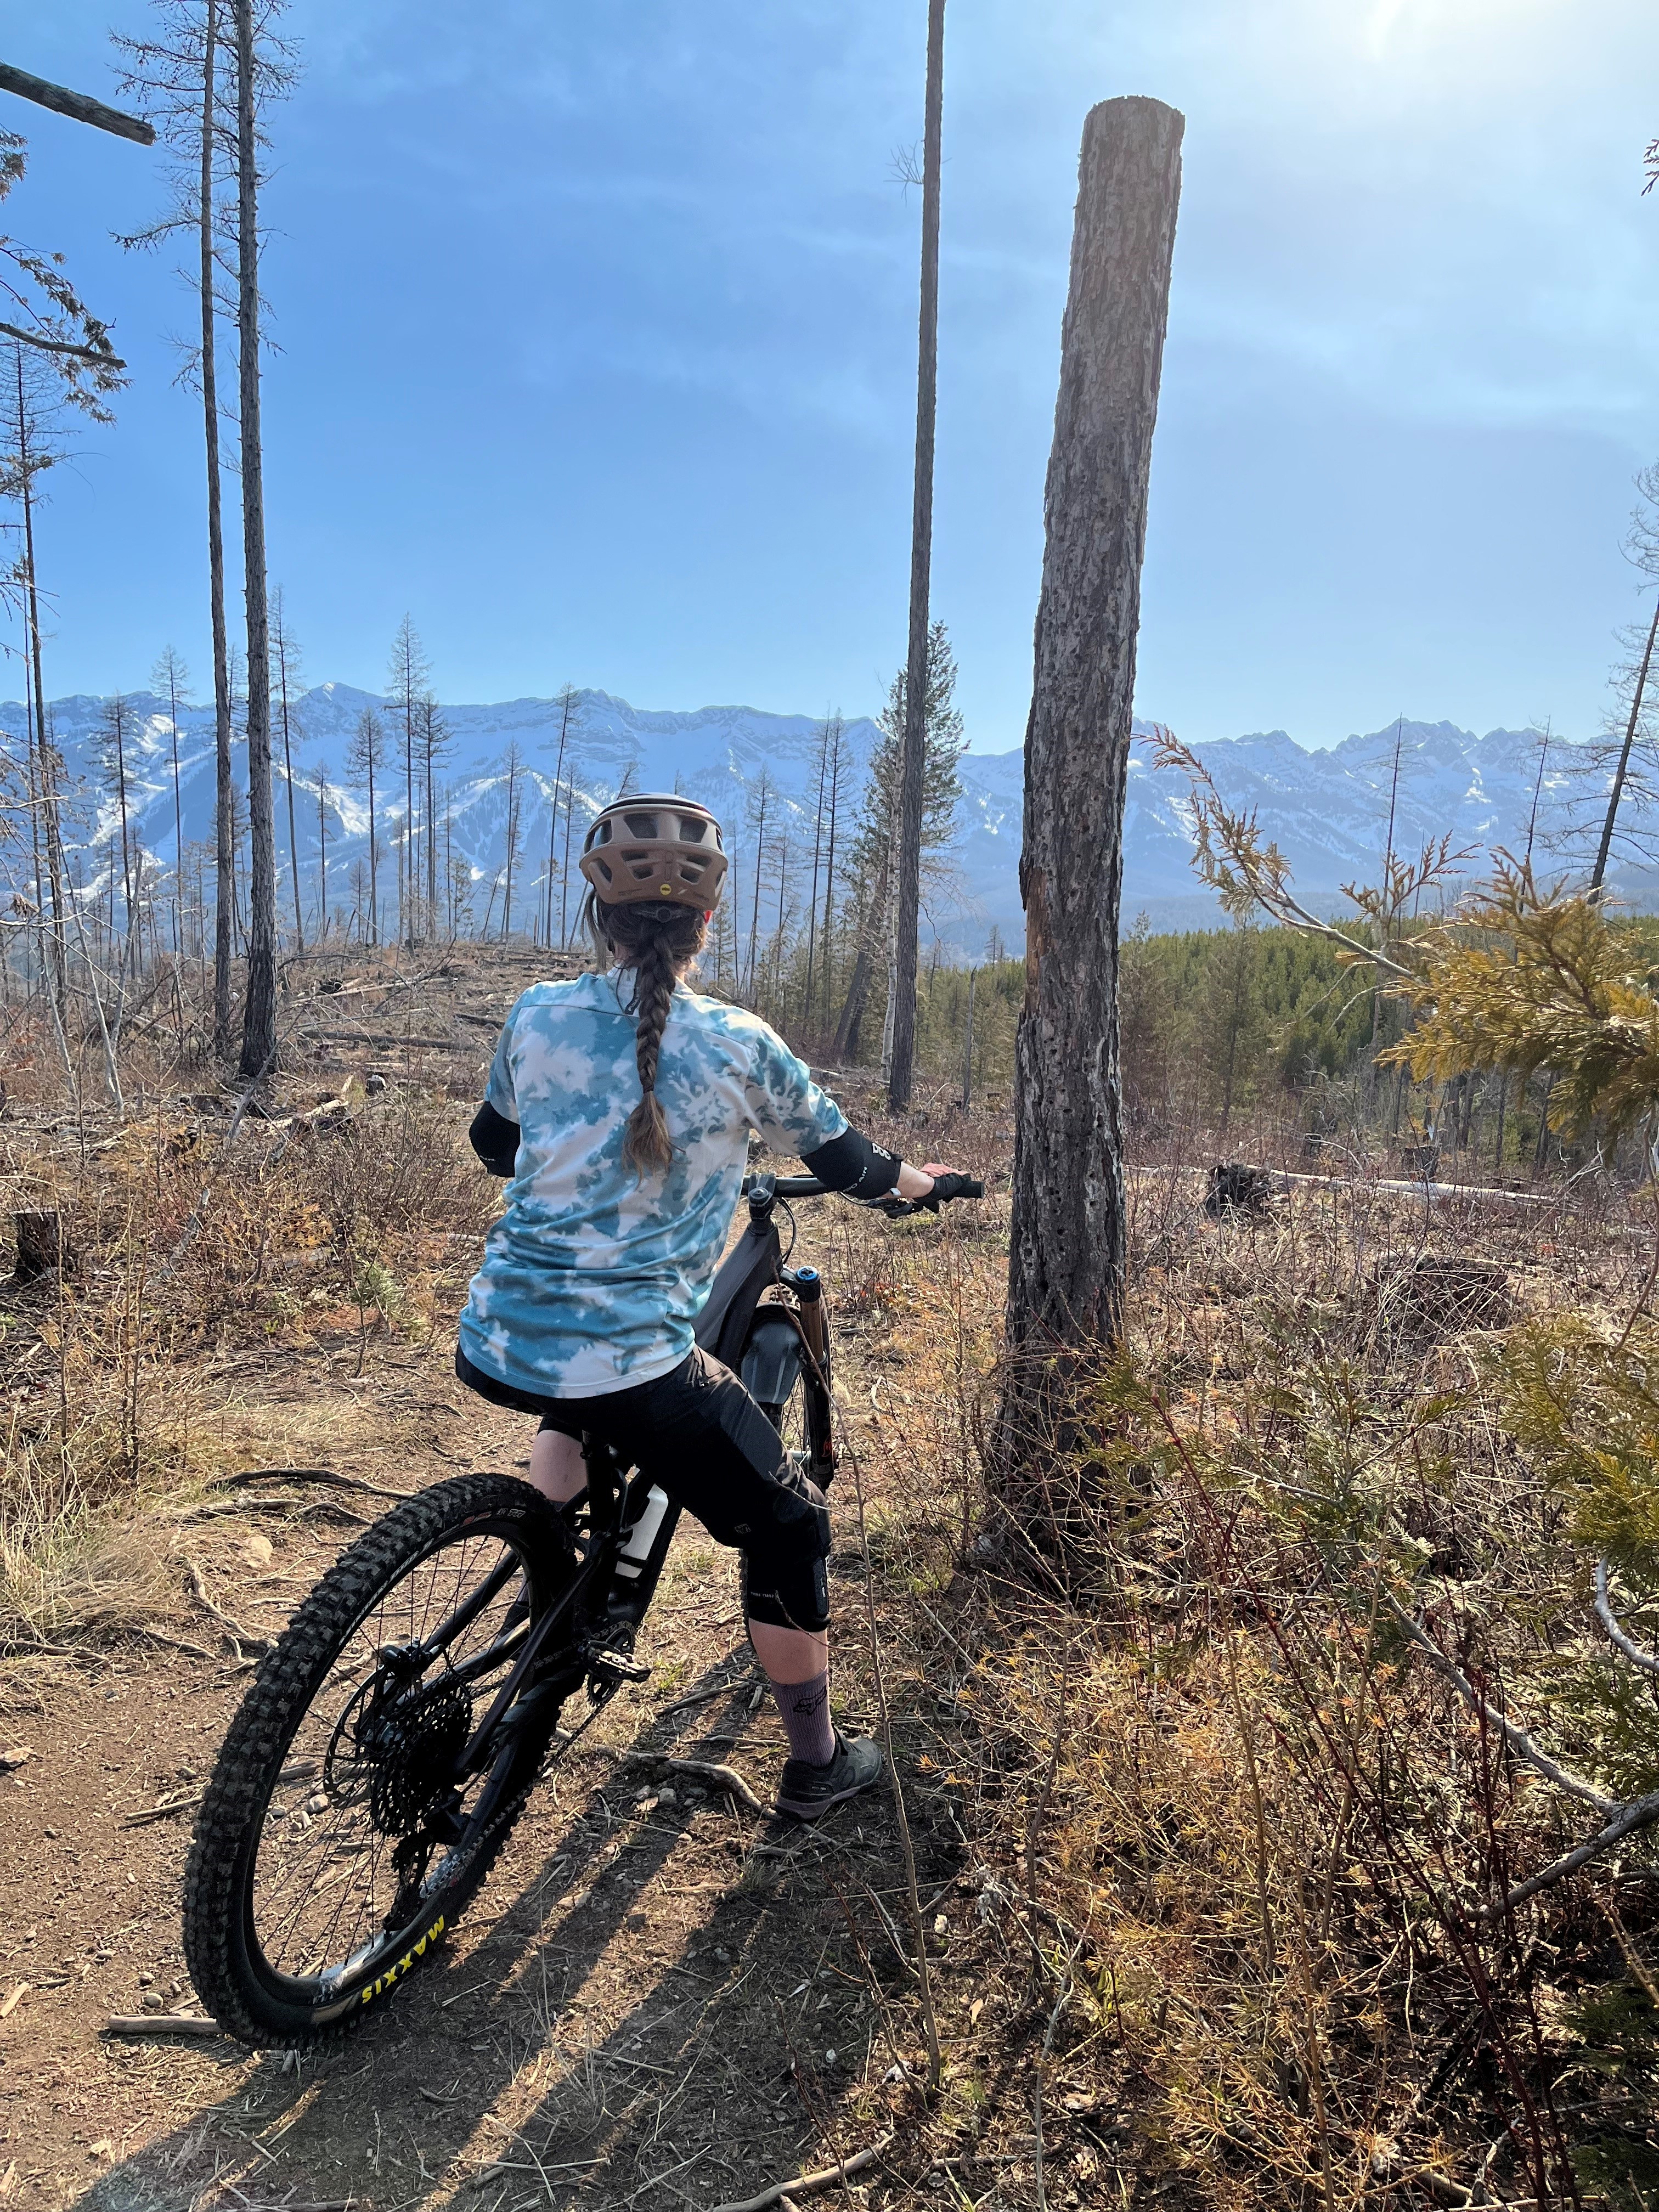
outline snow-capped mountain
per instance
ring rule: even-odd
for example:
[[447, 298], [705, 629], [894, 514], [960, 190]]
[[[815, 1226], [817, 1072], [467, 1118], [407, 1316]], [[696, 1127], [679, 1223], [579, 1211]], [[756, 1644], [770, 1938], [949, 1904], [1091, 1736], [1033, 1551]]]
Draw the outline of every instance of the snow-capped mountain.
[[[1477, 852], [1526, 846], [1539, 774], [1538, 733], [1498, 729], [1480, 738], [1451, 724], [1407, 723], [1307, 751], [1279, 730], [1206, 745], [1200, 757], [1229, 802], [1256, 811], [1264, 836], [1279, 844], [1304, 892], [1327, 901], [1347, 880], [1374, 877], [1393, 822], [1396, 853], [1444, 835]], [[643, 711], [601, 690], [576, 695], [563, 773], [575, 791], [574, 833], [621, 787], [684, 790], [720, 814], [734, 857], [739, 915], [750, 913], [757, 792], [763, 772], [777, 793], [768, 819], [762, 928], [769, 928], [785, 856], [793, 900], [804, 899], [811, 873], [821, 730], [814, 718], [723, 706], [683, 713]], [[509, 746], [516, 748], [523, 784], [514, 926], [524, 924], [547, 881], [562, 708], [551, 699], [524, 699], [493, 705], [445, 705], [450, 741], [439, 769], [438, 839], [473, 872], [475, 917], [502, 886]], [[390, 911], [405, 804], [399, 722], [384, 700], [342, 684], [307, 690], [289, 713], [296, 846], [302, 908], [316, 908], [319, 858], [319, 783], [324, 782], [330, 908], [349, 908], [352, 866], [368, 853], [368, 791], [348, 765], [353, 735], [366, 709], [383, 716], [387, 757], [375, 792], [382, 904]], [[1018, 874], [1024, 762], [1019, 750], [963, 757], [963, 798], [954, 850], [927, 890], [928, 923], [947, 945], [976, 957], [994, 930], [1014, 949], [1024, 936]], [[1125, 919], [1145, 908], [1155, 927], [1212, 925], [1216, 905], [1193, 875], [1187, 787], [1139, 743], [1131, 757], [1125, 827]], [[112, 822], [106, 701], [79, 694], [52, 705], [52, 726], [81, 799], [72, 836], [83, 882], [106, 874]], [[129, 811], [144, 851], [169, 872], [176, 854], [172, 723], [164, 701], [143, 692], [126, 697]], [[179, 802], [185, 853], [212, 840], [213, 780], [211, 710], [192, 705], [178, 716]], [[1557, 743], [1538, 787], [1536, 834], [1540, 854], [1583, 812], [1583, 755]], [[878, 732], [866, 717], [844, 724], [846, 769], [837, 836], [842, 856]], [[275, 734], [278, 855], [285, 911], [293, 896], [281, 720]], [[0, 732], [22, 731], [23, 708], [0, 702]], [[562, 807], [553, 859], [562, 861]]]

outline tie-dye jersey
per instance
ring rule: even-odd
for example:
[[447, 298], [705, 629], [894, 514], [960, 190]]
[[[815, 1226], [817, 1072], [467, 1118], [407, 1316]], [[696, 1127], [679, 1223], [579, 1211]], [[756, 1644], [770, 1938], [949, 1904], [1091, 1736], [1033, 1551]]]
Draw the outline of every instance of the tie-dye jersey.
[[842, 1133], [847, 1120], [780, 1037], [753, 1013], [681, 988], [675, 992], [661, 1046], [657, 1086], [675, 1151], [666, 1173], [640, 1176], [622, 1158], [625, 1126], [639, 1099], [635, 1019], [626, 1008], [630, 978], [613, 974], [532, 986], [508, 1014], [485, 1092], [490, 1106], [521, 1128], [514, 1175], [460, 1320], [460, 1345], [473, 1364], [520, 1390], [549, 1398], [600, 1395], [666, 1374], [688, 1355], [739, 1194], [750, 1127], [777, 1152], [799, 1155]]

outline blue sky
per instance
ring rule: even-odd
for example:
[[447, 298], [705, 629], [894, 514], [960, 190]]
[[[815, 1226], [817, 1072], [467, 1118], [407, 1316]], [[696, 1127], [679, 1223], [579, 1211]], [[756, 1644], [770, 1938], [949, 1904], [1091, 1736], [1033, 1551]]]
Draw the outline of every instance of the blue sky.
[[[1139, 706], [1200, 741], [1273, 726], [1321, 745], [1406, 714], [1486, 728], [1547, 715], [1574, 736], [1598, 727], [1613, 631], [1638, 605], [1620, 548], [1636, 468], [1659, 451], [1659, 198], [1642, 199], [1641, 148], [1659, 131], [1659, 16], [1634, 0], [949, 0], [935, 608], [952, 629], [971, 741], [1000, 750], [1023, 734], [1078, 140], [1094, 99], [1144, 91], [1186, 113], [1186, 168], [1145, 586]], [[374, 684], [406, 608], [428, 644], [441, 690], [471, 701], [550, 691], [568, 677], [652, 707], [871, 710], [904, 648], [919, 197], [890, 180], [893, 149], [919, 138], [925, 0], [294, 0], [305, 79], [276, 118], [267, 283], [277, 315], [266, 389], [270, 556], [312, 676]], [[53, 691], [137, 686], [167, 641], [206, 667], [198, 425], [169, 344], [191, 312], [167, 260], [122, 256], [108, 234], [146, 220], [161, 192], [154, 156], [6, 100], [6, 121], [30, 134], [31, 173], [6, 210], [20, 235], [62, 248], [135, 369], [115, 426], [88, 434], [45, 521], [42, 563], [57, 599], [47, 682]], [[0, 52], [24, 68], [109, 93], [108, 27], [142, 28], [140, 0], [4, 0]]]

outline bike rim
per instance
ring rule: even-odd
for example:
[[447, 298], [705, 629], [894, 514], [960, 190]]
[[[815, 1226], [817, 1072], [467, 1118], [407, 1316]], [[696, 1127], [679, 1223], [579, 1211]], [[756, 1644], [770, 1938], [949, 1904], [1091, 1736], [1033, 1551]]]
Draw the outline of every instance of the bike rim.
[[[294, 1731], [258, 1815], [244, 1892], [249, 1960], [275, 1995], [330, 2012], [380, 1978], [397, 1978], [407, 1945], [442, 1933], [439, 1906], [487, 1828], [517, 1754], [509, 1742], [477, 1773], [456, 1778], [453, 1762], [507, 1680], [526, 1631], [550, 1601], [516, 1527], [488, 1522], [440, 1540], [404, 1566], [338, 1643]], [[445, 1809], [452, 1834], [425, 1843], [427, 1823]], [[436, 1647], [418, 1668], [410, 1647]], [[411, 1655], [393, 1669], [386, 1649]]]

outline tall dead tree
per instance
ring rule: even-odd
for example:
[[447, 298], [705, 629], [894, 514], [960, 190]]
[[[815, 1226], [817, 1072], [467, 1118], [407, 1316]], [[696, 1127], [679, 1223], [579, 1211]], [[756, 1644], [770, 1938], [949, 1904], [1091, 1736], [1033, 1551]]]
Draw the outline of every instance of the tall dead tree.
[[1589, 886], [1592, 896], [1599, 896], [1603, 887], [1618, 812], [1629, 771], [1630, 762], [1638, 729], [1656, 647], [1659, 640], [1659, 604], [1656, 604], [1632, 687], [1630, 710], [1611, 787]]
[[405, 793], [402, 859], [398, 878], [399, 933], [404, 944], [412, 948], [423, 933], [419, 917], [420, 891], [416, 795], [419, 781], [416, 771], [421, 702], [430, 665], [407, 612], [399, 625], [390, 658], [388, 697], [401, 722]]
[[279, 586], [274, 597], [270, 629], [271, 654], [276, 682], [282, 738], [295, 915], [296, 951], [302, 956], [305, 951], [292, 756], [296, 717], [291, 694], [299, 679], [299, 648], [287, 625], [284, 595]]
[[23, 526], [23, 568], [21, 579], [26, 635], [26, 667], [31, 687], [31, 726], [36, 768], [36, 806], [42, 832], [51, 899], [51, 931], [42, 939], [49, 963], [50, 986], [55, 1018], [61, 1028], [66, 1012], [69, 962], [66, 927], [66, 886], [59, 806], [61, 760], [53, 742], [45, 699], [41, 629], [34, 526], [34, 476], [58, 457], [39, 447], [21, 344], [13, 346], [16, 416], [8, 427], [15, 448], [15, 495], [21, 506]]
[[205, 435], [209, 574], [214, 673], [216, 784], [215, 880], [216, 890], [213, 1037], [215, 1055], [227, 1058], [230, 1047], [234, 865], [230, 675], [225, 597], [222, 458], [217, 382], [215, 279], [215, 166], [218, 52], [218, 0], [205, 0], [199, 154], [199, 197], [197, 212], [199, 264], [200, 377]]
[[1027, 735], [1021, 885], [1027, 928], [1027, 981], [1017, 1040], [1016, 1137], [1001, 1443], [1005, 1474], [1015, 1476], [1024, 1449], [1051, 1434], [1069, 1385], [1118, 1335], [1125, 1256], [1117, 997], [1122, 812], [1132, 724], [1141, 565], [1180, 182], [1183, 118], [1158, 100], [1129, 96], [1098, 104], [1085, 120], [1054, 440], [1045, 490], [1045, 555], [1035, 635], [1034, 691]]
[[120, 240], [127, 247], [152, 250], [173, 235], [188, 236], [193, 250], [189, 280], [198, 297], [198, 338], [191, 367], [202, 404], [205, 450], [208, 580], [212, 644], [215, 746], [215, 943], [213, 986], [213, 1051], [222, 1060], [231, 1052], [234, 903], [233, 707], [225, 580], [221, 401], [217, 372], [217, 330], [235, 224], [223, 202], [222, 186], [234, 158], [235, 127], [227, 110], [228, 40], [222, 35], [228, 0], [155, 0], [152, 37], [115, 37], [124, 65], [122, 83], [157, 121], [173, 156], [171, 204], [153, 223]]
[[[62, 255], [31, 250], [13, 238], [0, 234], [0, 295], [28, 319], [24, 324], [0, 320], [0, 334], [36, 350], [63, 378], [66, 397], [97, 420], [109, 419], [101, 398], [121, 387], [126, 364], [113, 352], [107, 327], [79, 298], [64, 270]], [[155, 133], [149, 123], [11, 65], [0, 63], [0, 93], [14, 94], [53, 112], [144, 145], [154, 143]], [[25, 174], [25, 140], [0, 124], [0, 201]]]
[[926, 703], [929, 622], [938, 351], [938, 285], [945, 0], [929, 0], [924, 151], [917, 415], [913, 496], [913, 528], [906, 702], [896, 872], [896, 941], [893, 969], [889, 1105], [895, 1113], [908, 1109], [914, 1069], [923, 803], [927, 744]]
[[246, 732], [250, 842], [250, 922], [240, 1077], [252, 1083], [268, 1072], [276, 1057], [276, 885], [271, 747], [270, 647], [262, 457], [258, 137], [254, 0], [234, 0], [236, 52], [237, 125], [238, 301], [240, 441], [247, 665]]

